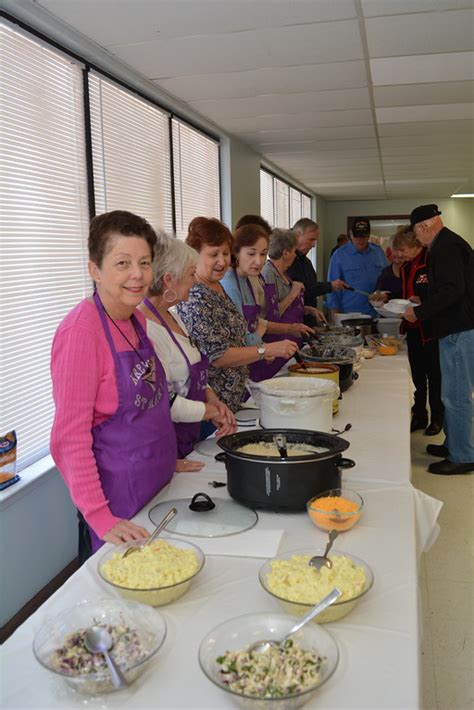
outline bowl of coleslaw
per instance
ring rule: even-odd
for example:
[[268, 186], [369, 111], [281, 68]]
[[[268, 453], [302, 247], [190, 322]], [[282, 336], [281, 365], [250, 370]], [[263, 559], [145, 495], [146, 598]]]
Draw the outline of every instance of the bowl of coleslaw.
[[332, 563], [332, 568], [324, 567], [319, 571], [308, 564], [312, 555], [324, 555], [324, 548], [289, 552], [267, 560], [259, 571], [259, 579], [264, 589], [279, 602], [285, 612], [298, 616], [303, 616], [318, 602], [336, 586], [342, 593], [340, 598], [315, 618], [313, 622], [317, 624], [334, 622], [348, 615], [373, 586], [374, 578], [371, 568], [362, 560], [345, 552], [334, 550], [328, 555]]
[[291, 710], [300, 707], [309, 701], [320, 687], [330, 679], [336, 669], [339, 658], [338, 646], [332, 635], [322, 627], [309, 623], [290, 638], [282, 647], [260, 653], [247, 651], [250, 645], [261, 639], [272, 639], [279, 641], [288, 633], [295, 622], [294, 617], [279, 613], [253, 613], [230, 619], [211, 630], [201, 642], [198, 656], [201, 669], [210, 681], [225, 692], [230, 694], [237, 704], [251, 709], [266, 708]]
[[110, 653], [124, 674], [129, 684], [133, 683], [143, 672], [166, 638], [166, 624], [162, 616], [158, 612], [143, 604], [113, 599], [102, 599], [94, 601], [85, 600], [53, 616], [46, 616], [34, 638], [33, 651], [38, 662], [46, 669], [62, 678], [73, 688], [83, 694], [97, 694], [110, 692], [115, 690], [104, 656], [100, 653], [92, 653], [86, 649], [84, 638], [86, 630], [93, 626], [104, 626], [112, 636], [113, 645]]
[[[193, 580], [204, 567], [205, 557], [201, 549], [192, 543], [181, 539], [159, 537], [149, 545], [144, 546], [146, 541], [140, 540], [131, 542], [118, 547], [110, 547], [98, 560], [98, 572], [101, 578], [110, 585], [124, 598], [153, 606], [161, 606], [175, 601], [186, 593]], [[135, 552], [123, 558], [125, 551], [131, 547], [141, 548]]]

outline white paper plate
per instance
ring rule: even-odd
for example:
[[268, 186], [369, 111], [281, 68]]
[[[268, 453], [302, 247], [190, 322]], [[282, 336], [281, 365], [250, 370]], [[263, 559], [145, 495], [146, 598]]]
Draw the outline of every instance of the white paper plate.
[[235, 414], [236, 420], [239, 425], [247, 427], [255, 425], [257, 420], [258, 414], [258, 410], [254, 409], [240, 409]]
[[213, 438], [206, 439], [197, 443], [195, 447], [195, 451], [202, 455], [212, 457], [223, 450], [217, 445], [217, 440], [214, 436]]

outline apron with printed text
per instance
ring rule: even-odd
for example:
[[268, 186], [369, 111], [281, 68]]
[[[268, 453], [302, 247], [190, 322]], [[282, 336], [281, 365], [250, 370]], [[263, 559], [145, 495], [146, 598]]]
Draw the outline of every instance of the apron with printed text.
[[[164, 371], [144, 330], [134, 314], [130, 317], [140, 342], [135, 350], [118, 352], [115, 347], [106, 315], [98, 294], [94, 292], [94, 300], [113, 357], [118, 395], [118, 408], [112, 416], [92, 429], [93, 447], [102, 489], [108, 501], [111, 512], [117, 517], [129, 520], [141, 510], [172, 478], [175, 468], [177, 456], [175, 431], [171, 420], [167, 385]], [[103, 544], [102, 540], [89, 528], [93, 553]]]
[[[187, 399], [205, 403], [207, 398], [208, 376], [208, 369], [209, 361], [206, 355], [201, 352], [201, 358], [198, 362], [191, 364], [184, 350], [173, 332], [164, 320], [158, 311], [148, 299], [144, 299], [145, 305], [159, 320], [181, 353], [185, 361], [189, 371], [189, 388], [186, 397]], [[176, 433], [178, 452], [178, 458], [184, 458], [193, 450], [196, 443], [200, 438], [200, 432], [201, 422], [193, 422], [189, 423], [179, 422], [174, 424]]]

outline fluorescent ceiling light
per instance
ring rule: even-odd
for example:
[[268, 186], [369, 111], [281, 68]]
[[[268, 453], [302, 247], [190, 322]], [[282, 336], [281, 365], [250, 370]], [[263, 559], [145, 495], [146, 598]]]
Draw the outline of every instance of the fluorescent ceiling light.
[[453, 194], [452, 193], [451, 198], [474, 198], [474, 193], [461, 193], [457, 194]]

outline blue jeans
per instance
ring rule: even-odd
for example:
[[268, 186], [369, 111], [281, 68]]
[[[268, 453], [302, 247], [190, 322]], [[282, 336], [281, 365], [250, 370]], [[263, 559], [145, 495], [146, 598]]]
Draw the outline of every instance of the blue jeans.
[[444, 426], [446, 437], [446, 445], [449, 451], [449, 460], [458, 463], [469, 463], [474, 462], [474, 430], [473, 421], [474, 413], [473, 402], [474, 380], [474, 329], [444, 336], [439, 341], [440, 362], [442, 375], [441, 392], [441, 397], [445, 407]]

